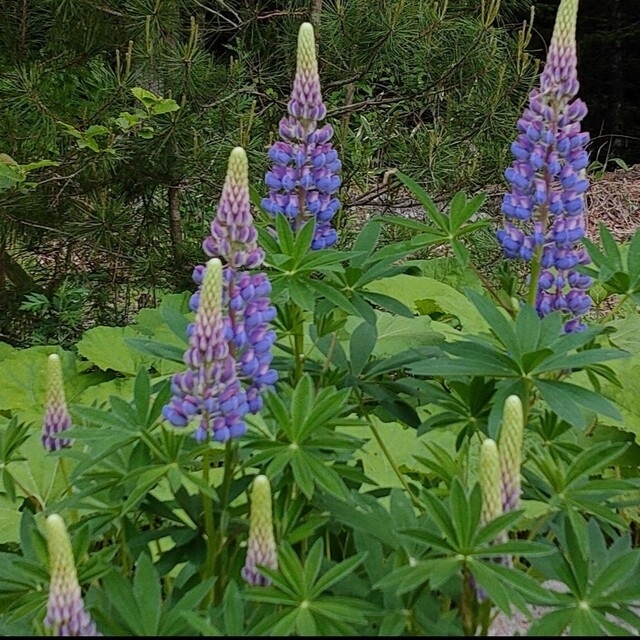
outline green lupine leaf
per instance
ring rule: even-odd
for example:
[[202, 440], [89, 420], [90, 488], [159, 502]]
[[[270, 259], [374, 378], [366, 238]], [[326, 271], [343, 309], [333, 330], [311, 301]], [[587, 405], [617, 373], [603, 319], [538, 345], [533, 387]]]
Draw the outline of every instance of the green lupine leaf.
[[432, 493], [428, 491], [422, 494], [422, 498], [428, 504], [429, 508], [428, 513], [442, 532], [447, 540], [458, 547], [460, 546], [460, 542], [450, 514], [440, 500]]
[[522, 358], [521, 346], [510, 321], [492, 302], [470, 289], [466, 289], [465, 292], [471, 301], [481, 314], [498, 340], [503, 344], [511, 357], [518, 361]]
[[305, 374], [298, 382], [293, 392], [291, 403], [291, 420], [294, 437], [293, 441], [300, 445], [297, 439], [302, 428], [314, 405], [314, 387], [311, 375]]
[[224, 635], [220, 629], [193, 611], [182, 611], [181, 616], [185, 621], [194, 631], [198, 632], [203, 636], [219, 637]]
[[444, 232], [448, 235], [449, 229], [448, 219], [442, 214], [441, 214], [433, 201], [426, 191], [413, 179], [401, 172], [396, 170], [394, 174], [411, 192], [418, 200], [423, 207], [426, 215]]
[[380, 221], [376, 219], [372, 219], [365, 224], [358, 234], [353, 244], [352, 250], [362, 252], [361, 255], [351, 260], [351, 267], [362, 268], [368, 257], [372, 254], [373, 250], [377, 243], [381, 232], [381, 225]]
[[[125, 338], [124, 343], [130, 348], [128, 352], [137, 351], [154, 357], [165, 359], [170, 361], [183, 363], [184, 353], [185, 349], [174, 345], [162, 343], [155, 340], [140, 338]], [[110, 361], [100, 360], [100, 364], [96, 362], [97, 366], [112, 368], [111, 364], [118, 367], [116, 371], [133, 374], [131, 370], [136, 364], [127, 365], [127, 369], [123, 369], [123, 365]], [[138, 369], [142, 366], [148, 367], [153, 363], [147, 359], [135, 359], [134, 356], [129, 356], [129, 361], [139, 364]], [[95, 352], [92, 358], [96, 358]], [[123, 364], [127, 362], [126, 359]]]
[[361, 315], [358, 310], [348, 298], [343, 293], [333, 286], [323, 281], [314, 279], [307, 281], [307, 285], [316, 292], [318, 298], [324, 297], [331, 302], [348, 313], [356, 316]]
[[143, 553], [138, 557], [136, 570], [133, 582], [133, 595], [140, 607], [141, 622], [147, 636], [152, 636], [156, 635], [160, 618], [162, 600], [159, 580], [158, 575], [149, 557]]
[[303, 575], [303, 589], [302, 594], [308, 599], [312, 598], [312, 588], [320, 572], [322, 566], [324, 547], [323, 539], [320, 536], [314, 543], [306, 556]]
[[629, 244], [627, 254], [627, 259], [628, 271], [633, 288], [637, 290], [640, 279], [640, 231], [636, 230]]
[[296, 277], [291, 277], [287, 279], [287, 287], [290, 297], [298, 306], [307, 311], [313, 311], [316, 302], [316, 298], [308, 280], [303, 282]]
[[628, 447], [628, 443], [604, 443], [594, 444], [577, 456], [563, 474], [566, 487], [570, 487], [572, 483], [581, 477], [590, 475], [596, 471], [601, 469], [614, 460]]
[[362, 322], [353, 332], [350, 341], [350, 354], [351, 370], [354, 376], [358, 376], [362, 371], [370, 356], [376, 343], [377, 337], [376, 327], [366, 322]]
[[574, 609], [560, 609], [562, 610], [553, 611], [545, 615], [541, 618], [533, 622], [530, 627], [527, 636], [560, 637], [565, 629], [570, 625], [574, 615]]
[[539, 347], [542, 325], [536, 311], [529, 305], [523, 305], [520, 309], [516, 319], [514, 329], [524, 354], [536, 351]]
[[297, 455], [300, 459], [301, 463], [307, 466], [309, 472], [313, 478], [314, 483], [328, 493], [338, 498], [346, 499], [348, 493], [346, 487], [337, 473], [321, 459], [313, 454], [303, 450], [298, 450]]
[[406, 318], [414, 318], [415, 316], [412, 310], [403, 303], [391, 296], [379, 293], [368, 291], [362, 293], [363, 297], [371, 303], [376, 305], [387, 311]]
[[627, 352], [614, 349], [601, 348], [599, 349], [593, 349], [572, 354], [561, 354], [547, 359], [533, 369], [530, 373], [537, 374], [560, 369], [576, 369], [590, 365], [610, 360], [629, 357], [631, 355]]
[[[549, 396], [553, 395], [555, 401], [559, 394], [563, 396], [566, 403], [573, 402], [599, 414], [607, 416], [616, 420], [620, 420], [621, 416], [616, 407], [608, 400], [602, 396], [586, 388], [563, 381], [549, 381], [535, 380], [534, 383], [540, 391], [546, 402]], [[556, 413], [560, 414], [554, 406]]]
[[320, 595], [342, 580], [354, 571], [359, 566], [363, 563], [368, 553], [358, 553], [337, 564], [332, 567], [320, 577], [309, 591], [309, 598], [315, 599]]
[[635, 580], [636, 573], [640, 557], [638, 550], [634, 549], [625, 553], [608, 564], [595, 579], [592, 584], [590, 590], [590, 599], [606, 597], [611, 591], [623, 585], [629, 581]]
[[479, 562], [469, 561], [469, 568], [475, 580], [480, 587], [485, 590], [488, 596], [499, 609], [508, 616], [511, 612], [511, 606], [513, 599], [514, 591], [510, 591], [503, 583], [484, 563]]
[[453, 525], [456, 531], [458, 543], [461, 548], [468, 548], [472, 536], [480, 521], [480, 505], [476, 505], [476, 509], [471, 507], [469, 498], [466, 494], [458, 478], [454, 476], [450, 489], [450, 493], [449, 500]]
[[314, 600], [310, 608], [314, 612], [322, 615], [328, 618], [359, 625], [366, 624], [367, 620], [363, 614], [367, 613], [372, 614], [378, 612], [378, 608], [374, 605], [358, 598], [338, 596], [340, 597], [327, 597]]
[[307, 465], [299, 448], [291, 449], [290, 456], [290, 465], [293, 472], [295, 482], [303, 493], [309, 500], [313, 496], [314, 488], [313, 474]]
[[426, 568], [426, 561], [419, 561], [411, 565], [407, 565], [394, 569], [373, 585], [373, 589], [379, 589], [385, 591], [390, 589], [398, 595], [414, 590], [426, 583], [429, 578]]
[[276, 228], [278, 240], [283, 252], [288, 256], [292, 256], [294, 248], [294, 235], [288, 219], [282, 214], [277, 214], [276, 219]]
[[315, 220], [311, 217], [304, 225], [300, 231], [296, 235], [292, 255], [296, 264], [300, 264], [301, 260], [310, 249], [315, 230]]
[[425, 529], [406, 529], [401, 531], [402, 535], [440, 551], [449, 552], [455, 552], [456, 548], [450, 544], [444, 536], [436, 534]]

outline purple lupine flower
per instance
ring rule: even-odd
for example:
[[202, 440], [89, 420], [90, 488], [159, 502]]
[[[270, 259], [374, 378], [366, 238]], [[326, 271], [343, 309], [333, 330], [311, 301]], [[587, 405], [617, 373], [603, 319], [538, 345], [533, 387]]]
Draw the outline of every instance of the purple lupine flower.
[[47, 365], [45, 411], [41, 439], [44, 448], [51, 452], [72, 445], [72, 440], [68, 438], [61, 438], [55, 436], [71, 428], [71, 419], [66, 403], [60, 358], [56, 353], [48, 356]]
[[[277, 372], [271, 366], [273, 345], [277, 335], [269, 327], [276, 316], [276, 309], [270, 303], [271, 283], [265, 273], [247, 271], [261, 266], [264, 258], [264, 252], [257, 243], [257, 233], [250, 210], [248, 163], [246, 153], [242, 147], [235, 147], [230, 154], [226, 178], [216, 216], [211, 225], [211, 235], [202, 244], [207, 255], [221, 258], [225, 263], [223, 275], [223, 304], [226, 326], [230, 336], [230, 350], [236, 362], [236, 373], [244, 385], [250, 413], [257, 413], [263, 406], [261, 393], [277, 382]], [[196, 273], [194, 280], [199, 281]]]
[[261, 573], [258, 564], [274, 570], [278, 568], [277, 552], [272, 521], [272, 505], [271, 488], [268, 478], [264, 475], [257, 475], [253, 482], [251, 497], [250, 527], [245, 564], [241, 572], [243, 579], [250, 584], [256, 586], [270, 586], [271, 580]]
[[499, 451], [502, 494], [502, 509], [506, 513], [520, 507], [522, 453], [524, 430], [524, 420], [522, 402], [518, 395], [509, 395], [505, 401], [502, 422], [498, 442]]
[[[265, 273], [247, 271], [261, 266], [265, 254], [257, 243], [257, 233], [250, 210], [248, 164], [245, 150], [237, 146], [231, 151], [225, 182], [216, 216], [211, 224], [211, 234], [202, 242], [205, 253], [215, 259], [220, 282], [216, 282], [216, 292], [215, 312], [207, 321], [216, 330], [199, 328], [198, 321], [208, 268], [198, 264], [193, 271], [193, 279], [199, 288], [190, 301], [190, 308], [197, 313], [196, 322], [189, 327], [190, 347], [184, 358], [190, 370], [172, 377], [173, 400], [164, 409], [163, 414], [175, 426], [185, 426], [193, 415], [201, 415], [201, 421], [195, 437], [204, 441], [212, 431], [215, 439], [222, 441], [245, 434], [244, 415], [257, 412], [263, 407], [262, 392], [276, 383], [277, 373], [271, 366], [273, 344], [277, 336], [268, 326], [275, 319], [276, 310], [270, 303], [271, 284]], [[206, 361], [208, 357], [198, 357], [198, 345], [202, 345], [201, 338], [193, 346], [194, 334], [204, 333], [212, 344], [225, 345], [215, 347], [218, 361], [214, 372], [208, 364], [198, 375], [199, 361]]]
[[58, 514], [52, 514], [46, 518], [46, 536], [50, 562], [50, 587], [44, 626], [51, 636], [102, 636], [97, 630], [94, 622], [85, 608], [78, 579], [71, 545], [64, 521]]
[[331, 225], [332, 219], [340, 207], [340, 203], [336, 195], [341, 184], [340, 175], [341, 163], [330, 141], [334, 131], [329, 123], [318, 128], [318, 122], [326, 117], [326, 108], [322, 100], [313, 27], [306, 21], [300, 26], [298, 38], [297, 67], [287, 115], [280, 121], [279, 132], [282, 139], [271, 146], [268, 155], [273, 164], [264, 179], [270, 195], [261, 202], [264, 209], [273, 216], [283, 214], [288, 218], [295, 232], [311, 219], [315, 220], [315, 231], [311, 246], [315, 250], [330, 247], [337, 242], [337, 232]]
[[588, 157], [585, 147], [589, 140], [589, 133], [581, 132], [580, 123], [587, 113], [586, 104], [576, 97], [579, 87], [576, 66], [577, 62], [575, 36], [578, 0], [561, 0], [545, 66], [540, 78], [540, 86], [530, 93], [529, 104], [518, 123], [519, 136], [510, 148], [515, 159], [504, 175], [511, 185], [511, 192], [504, 197], [502, 207], [506, 225], [496, 233], [507, 258], [534, 261], [537, 266], [533, 270], [535, 281], [530, 283], [529, 303], [533, 304], [541, 317], [559, 309], [566, 314], [565, 332], [579, 331], [586, 327], [581, 318], [590, 308], [592, 301], [587, 292], [593, 281], [580, 273], [575, 268], [589, 263], [589, 256], [578, 244], [585, 234], [584, 195], [589, 186], [586, 176]]
[[229, 342], [232, 337], [230, 327], [225, 323], [222, 312], [222, 294], [223, 286], [222, 263], [218, 258], [210, 258], [203, 273], [195, 320], [188, 328], [189, 346], [184, 355], [187, 371], [174, 374], [171, 380], [172, 400], [163, 409], [163, 416], [176, 427], [185, 427], [193, 417], [199, 416], [200, 420], [195, 436], [198, 441], [203, 441], [212, 435], [216, 441], [225, 442], [230, 438], [243, 435], [247, 429], [243, 419], [249, 408], [246, 394], [236, 374], [236, 363], [229, 349]]

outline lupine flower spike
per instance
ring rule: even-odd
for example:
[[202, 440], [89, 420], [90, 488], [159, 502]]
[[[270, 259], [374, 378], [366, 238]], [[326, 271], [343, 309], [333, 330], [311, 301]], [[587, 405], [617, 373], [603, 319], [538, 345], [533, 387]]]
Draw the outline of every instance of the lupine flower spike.
[[498, 441], [500, 460], [502, 495], [502, 508], [505, 513], [519, 508], [521, 488], [521, 472], [523, 437], [524, 431], [522, 402], [518, 396], [510, 395], [505, 402], [502, 423]]
[[285, 214], [295, 232], [313, 218], [316, 226], [311, 248], [315, 250], [330, 247], [337, 242], [337, 232], [331, 225], [331, 221], [341, 205], [336, 195], [341, 183], [339, 174], [341, 163], [330, 141], [334, 131], [329, 123], [319, 128], [317, 123], [326, 116], [326, 108], [322, 100], [313, 27], [306, 21], [300, 26], [297, 53], [297, 66], [287, 115], [280, 121], [279, 132], [282, 140], [274, 142], [268, 153], [273, 165], [272, 169], [266, 174], [265, 181], [269, 191], [268, 197], [262, 200], [262, 206], [270, 215]]
[[186, 426], [192, 416], [200, 416], [200, 422], [195, 437], [201, 442], [211, 435], [220, 442], [245, 434], [246, 426], [242, 419], [248, 410], [246, 395], [240, 384], [236, 374], [235, 362], [229, 350], [230, 333], [224, 322], [222, 314], [222, 265], [219, 259], [213, 258], [208, 261], [203, 277], [195, 321], [189, 328], [189, 346], [183, 357], [188, 371], [173, 375], [171, 386], [174, 395], [169, 405], [164, 406], [163, 415], [175, 426]]
[[46, 518], [46, 537], [50, 560], [50, 588], [44, 625], [49, 634], [55, 636], [102, 636], [97, 630], [96, 626], [90, 615], [85, 609], [79, 584], [71, 545], [64, 521], [58, 514], [52, 514]]
[[194, 436], [202, 442], [211, 435], [220, 442], [243, 435], [246, 430], [244, 418], [247, 413], [256, 413], [263, 407], [261, 393], [277, 381], [277, 372], [271, 368], [271, 348], [277, 335], [268, 325], [277, 315], [269, 299], [271, 285], [265, 273], [247, 272], [263, 264], [264, 253], [257, 243], [257, 235], [250, 209], [247, 156], [242, 147], [235, 147], [230, 154], [227, 174], [216, 216], [211, 225], [211, 234], [203, 243], [204, 252], [212, 257], [207, 266], [198, 265], [194, 270], [193, 279], [200, 289], [191, 297], [190, 306], [196, 313], [196, 321], [189, 327], [190, 345], [185, 355], [186, 372], [174, 375], [172, 379], [173, 399], [163, 410], [164, 417], [176, 427], [186, 426], [193, 416], [200, 415], [200, 424]]
[[519, 136], [510, 148], [515, 160], [505, 173], [512, 191], [504, 197], [502, 208], [506, 224], [497, 234], [507, 258], [532, 261], [528, 301], [542, 317], [556, 310], [563, 311], [567, 320], [564, 326], [565, 332], [580, 331], [586, 327], [581, 318], [589, 309], [592, 301], [587, 292], [592, 283], [591, 278], [578, 272], [574, 267], [590, 263], [589, 255], [579, 242], [585, 236], [584, 196], [589, 186], [586, 171], [589, 161], [585, 147], [589, 140], [589, 134], [581, 131], [580, 123], [588, 112], [585, 103], [576, 97], [578, 90], [575, 32], [579, 0], [561, 0], [545, 66], [540, 78], [540, 86], [531, 92], [528, 105], [518, 123]]
[[[501, 485], [499, 454], [496, 442], [492, 439], [486, 438], [481, 445], [479, 465], [479, 480], [482, 497], [481, 524], [485, 525], [503, 514], [502, 506]], [[488, 597], [486, 592], [476, 584], [475, 580], [471, 576], [471, 583], [475, 589], [479, 601], [484, 601]], [[496, 543], [506, 542], [506, 537], [503, 533], [495, 538]]]
[[60, 438], [55, 436], [71, 428], [71, 419], [66, 403], [60, 357], [56, 354], [51, 354], [48, 358], [46, 372], [46, 387], [45, 412], [41, 440], [46, 450], [53, 451], [72, 445], [72, 440], [68, 438]]
[[481, 518], [483, 525], [503, 514], [502, 503], [502, 486], [500, 470], [500, 462], [497, 444], [494, 440], [487, 438], [482, 442], [480, 453], [480, 467], [479, 478], [482, 497], [482, 507]]
[[268, 478], [263, 475], [258, 475], [254, 480], [251, 495], [251, 501], [250, 526], [246, 560], [241, 573], [244, 580], [253, 586], [269, 586], [271, 581], [259, 571], [258, 564], [274, 570], [278, 569], [277, 554], [272, 519], [272, 501], [270, 484]]

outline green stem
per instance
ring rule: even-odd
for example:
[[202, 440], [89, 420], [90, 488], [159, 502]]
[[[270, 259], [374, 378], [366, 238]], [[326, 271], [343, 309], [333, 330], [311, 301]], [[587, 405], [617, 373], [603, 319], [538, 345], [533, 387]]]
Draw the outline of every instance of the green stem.
[[471, 575], [467, 567], [465, 566], [462, 573], [462, 590], [460, 607], [460, 611], [464, 632], [466, 636], [475, 636], [476, 622], [474, 612], [474, 606], [476, 598], [476, 592], [471, 580]]
[[513, 309], [511, 305], [506, 303], [500, 296], [489, 280], [472, 261], [469, 261], [469, 265], [475, 274], [481, 281], [485, 289], [497, 304], [504, 308], [510, 315], [513, 314]]
[[531, 275], [527, 299], [528, 304], [535, 309], [536, 298], [538, 289], [538, 285], [541, 268], [542, 246], [537, 246], [534, 251], [531, 266]]
[[225, 549], [230, 515], [229, 510], [229, 500], [231, 484], [234, 476], [237, 447], [236, 443], [232, 438], [226, 441], [225, 450], [223, 479], [220, 491], [221, 509], [220, 525], [215, 533], [215, 544], [213, 564], [214, 568], [214, 573], [217, 577], [214, 589], [216, 603], [221, 601], [228, 581], [228, 572], [223, 570], [223, 563], [224, 553], [221, 552]]
[[[542, 245], [537, 245], [534, 250], [531, 263], [531, 273], [527, 301], [532, 308], [535, 308], [536, 299], [538, 291], [538, 286], [541, 269], [541, 262], [543, 253], [543, 249]], [[542, 228], [546, 230], [549, 213], [548, 207], [545, 203], [540, 209], [538, 214], [538, 218], [541, 224]], [[551, 188], [551, 181], [547, 173], [545, 177], [548, 192]]]
[[[70, 477], [68, 472], [64, 458], [59, 458], [60, 469], [64, 482], [66, 486], [66, 492], [69, 496], [73, 495], [72, 485], [70, 481]], [[76, 523], [78, 520], [78, 513], [76, 509], [72, 509], [70, 512], [70, 518], [72, 523]]]
[[[212, 497], [201, 491], [203, 504], [205, 532], [207, 539], [207, 546], [206, 559], [203, 568], [203, 578], [207, 578], [214, 574], [214, 564], [216, 552], [215, 546], [216, 542], [215, 537], [216, 537], [214, 524], [213, 505]], [[203, 482], [210, 488], [211, 449], [208, 445], [203, 457]], [[210, 594], [211, 603], [214, 604], [215, 593], [213, 589]]]
[[331, 363], [332, 356], [336, 346], [338, 338], [337, 332], [333, 332], [332, 337], [322, 369], [322, 373], [325, 373], [328, 369]]
[[305, 357], [304, 352], [304, 319], [302, 310], [295, 304], [292, 311], [293, 319], [293, 327], [292, 332], [293, 336], [294, 364], [294, 378], [293, 382], [294, 386], [299, 381], [303, 374]]
[[614, 307], [601, 319], [599, 321], [600, 324], [603, 324], [611, 320], [629, 298], [631, 296], [627, 293], [622, 296], [618, 301]]
[[403, 487], [407, 492], [414, 505], [423, 512], [427, 512], [427, 507], [413, 492], [397, 465], [379, 432], [362, 402], [361, 403], [361, 408], [365, 417], [374, 436], [383, 453]]

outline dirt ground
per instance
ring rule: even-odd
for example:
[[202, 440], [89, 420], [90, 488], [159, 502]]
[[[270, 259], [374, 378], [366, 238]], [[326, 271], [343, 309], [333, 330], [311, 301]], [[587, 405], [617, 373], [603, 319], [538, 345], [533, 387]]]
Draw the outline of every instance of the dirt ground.
[[[622, 241], [628, 240], [640, 224], [640, 163], [628, 168], [605, 172], [600, 176], [590, 176], [591, 184], [586, 196], [587, 210], [586, 217], [587, 237], [596, 242], [599, 238], [598, 226], [600, 221], [605, 224], [617, 240]], [[397, 181], [386, 177], [379, 184], [364, 193], [343, 195], [344, 208], [348, 213], [350, 221], [362, 222], [373, 215], [398, 215], [419, 220], [423, 220], [423, 210], [411, 195], [399, 186]], [[497, 221], [501, 218], [500, 209], [501, 202], [506, 189], [505, 185], [490, 185], [484, 189], [488, 194], [488, 199], [484, 207], [485, 213]], [[437, 206], [444, 206], [447, 201], [434, 198]]]

